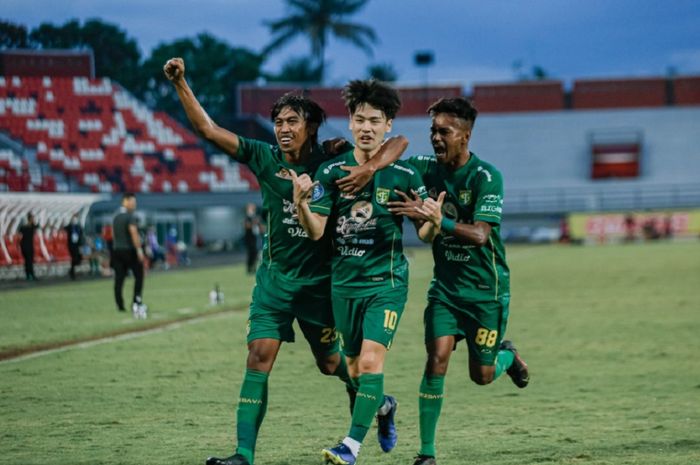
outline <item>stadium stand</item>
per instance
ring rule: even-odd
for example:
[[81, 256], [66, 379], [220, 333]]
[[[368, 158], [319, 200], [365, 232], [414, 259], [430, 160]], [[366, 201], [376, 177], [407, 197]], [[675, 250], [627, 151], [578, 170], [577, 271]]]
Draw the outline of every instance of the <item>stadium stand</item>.
[[2, 151], [0, 190], [17, 191], [68, 191], [80, 190], [92, 192], [187, 192], [233, 190], [247, 190], [258, 187], [250, 182], [252, 175], [238, 164], [211, 163], [194, 135], [165, 114], [152, 111], [117, 84], [107, 78], [95, 79], [80, 76], [68, 77], [40, 77], [0, 76], [0, 127], [10, 138], [26, 147], [24, 153]]

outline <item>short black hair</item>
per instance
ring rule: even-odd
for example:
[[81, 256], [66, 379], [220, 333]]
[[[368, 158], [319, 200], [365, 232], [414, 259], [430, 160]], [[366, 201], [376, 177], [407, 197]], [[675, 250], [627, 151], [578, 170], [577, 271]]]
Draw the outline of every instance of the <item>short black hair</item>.
[[306, 123], [317, 123], [320, 127], [326, 119], [326, 114], [319, 104], [307, 97], [297, 92], [288, 92], [282, 96], [276, 101], [271, 109], [270, 117], [273, 122], [285, 106], [289, 107], [303, 118]]
[[375, 108], [380, 110], [386, 115], [387, 119], [394, 119], [401, 106], [401, 100], [397, 90], [390, 86], [374, 79], [368, 80], [352, 80], [342, 89], [342, 96], [346, 107], [352, 116], [359, 105], [368, 104]]
[[122, 196], [122, 202], [129, 199], [134, 198], [135, 198], [135, 194], [132, 192], [124, 192]]
[[457, 97], [453, 98], [441, 98], [431, 105], [428, 109], [428, 112], [432, 117], [439, 113], [444, 113], [451, 114], [457, 117], [465, 120], [470, 123], [470, 127], [473, 127], [478, 114], [478, 111], [471, 101], [462, 97]]

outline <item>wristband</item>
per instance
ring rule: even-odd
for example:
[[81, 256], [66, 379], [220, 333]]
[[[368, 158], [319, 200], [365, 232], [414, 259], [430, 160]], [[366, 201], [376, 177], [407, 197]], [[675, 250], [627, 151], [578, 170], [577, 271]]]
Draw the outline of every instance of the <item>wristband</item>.
[[454, 232], [456, 228], [456, 223], [455, 221], [445, 217], [443, 217], [440, 224], [441, 230], [450, 233]]

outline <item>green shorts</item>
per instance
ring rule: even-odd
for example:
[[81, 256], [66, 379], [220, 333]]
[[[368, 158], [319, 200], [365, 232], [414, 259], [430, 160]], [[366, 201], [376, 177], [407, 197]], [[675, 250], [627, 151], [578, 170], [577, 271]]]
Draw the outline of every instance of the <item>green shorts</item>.
[[333, 295], [333, 312], [342, 350], [348, 357], [357, 357], [360, 353], [363, 340], [371, 340], [382, 344], [389, 349], [391, 345], [407, 300], [407, 287], [403, 286], [398, 288], [383, 290], [378, 294], [366, 297], [352, 298]]
[[503, 296], [496, 301], [488, 302], [478, 302], [457, 306], [433, 299], [429, 299], [424, 315], [425, 337], [426, 343], [444, 336], [455, 336], [456, 342], [462, 339], [466, 339], [469, 352], [470, 360], [478, 360], [481, 365], [487, 366], [494, 365], [498, 351], [506, 329], [509, 309], [509, 296]]
[[286, 280], [275, 273], [260, 267], [256, 279], [256, 285], [253, 291], [247, 328], [247, 342], [263, 338], [270, 338], [286, 342], [295, 342], [295, 335], [292, 322], [296, 319], [314, 354], [325, 355], [339, 351], [334, 321], [331, 308], [330, 289], [330, 280], [325, 280], [315, 284], [299, 284]]

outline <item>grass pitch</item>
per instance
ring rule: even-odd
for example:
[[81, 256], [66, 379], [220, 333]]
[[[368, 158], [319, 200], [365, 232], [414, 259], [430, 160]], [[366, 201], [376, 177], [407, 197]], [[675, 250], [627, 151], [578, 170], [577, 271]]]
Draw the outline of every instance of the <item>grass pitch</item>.
[[[587, 247], [511, 247], [508, 251], [512, 274], [512, 298], [508, 337], [513, 339], [531, 368], [532, 382], [525, 390], [517, 390], [506, 376], [483, 388], [468, 381], [465, 346], [461, 344], [451, 363], [438, 433], [439, 465], [605, 464], [688, 465], [700, 463], [700, 364], [695, 358], [699, 351], [700, 243]], [[246, 309], [253, 282], [239, 266], [156, 274], [147, 277], [145, 294], [153, 319], [136, 323], [113, 309], [110, 280], [0, 293], [0, 351], [111, 334], [213, 311], [207, 304], [207, 293], [216, 281], [222, 285], [230, 311], [192, 320], [182, 326], [25, 359], [0, 363], [0, 464], [202, 464], [207, 455], [230, 454], [235, 436], [235, 403], [244, 369]], [[350, 419], [343, 385], [338, 380], [318, 374], [306, 342], [298, 331], [298, 343], [284, 345], [271, 376], [269, 409], [258, 442], [257, 465], [321, 464], [320, 450], [346, 435]], [[357, 464], [410, 464], [418, 448], [417, 391], [424, 361], [422, 311], [433, 262], [427, 249], [412, 250], [410, 299], [387, 363], [385, 387], [400, 400], [397, 449], [383, 455], [371, 429]]]

